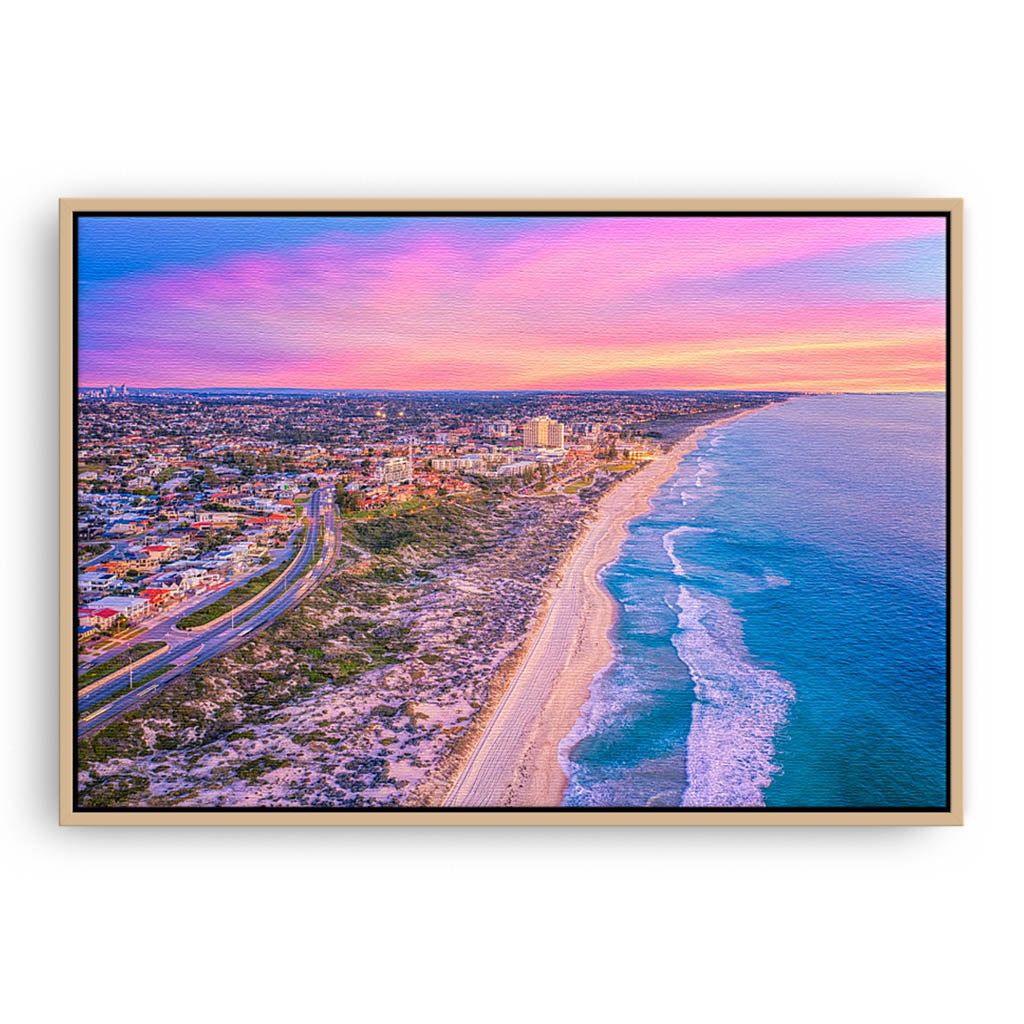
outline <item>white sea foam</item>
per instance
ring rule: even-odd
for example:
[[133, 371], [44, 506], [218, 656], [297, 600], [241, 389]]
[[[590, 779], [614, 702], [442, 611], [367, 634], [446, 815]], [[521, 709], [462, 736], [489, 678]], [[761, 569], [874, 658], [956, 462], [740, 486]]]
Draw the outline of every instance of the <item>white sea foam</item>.
[[569, 734], [560, 741], [558, 748], [558, 758], [561, 769], [568, 781], [564, 803], [570, 806], [579, 803], [595, 806], [612, 806], [625, 802], [621, 792], [622, 780], [610, 779], [603, 782], [583, 782], [569, 754], [581, 740], [590, 735], [598, 735], [611, 728], [634, 708], [639, 689], [634, 683], [613, 681], [611, 668], [620, 658], [620, 652], [616, 649], [614, 660], [594, 677], [588, 699], [583, 706]]
[[683, 796], [683, 806], [755, 806], [764, 804], [764, 791], [779, 768], [773, 761], [775, 733], [785, 721], [794, 695], [793, 687], [776, 672], [753, 665], [742, 639], [741, 620], [724, 599], [704, 594], [698, 596], [684, 586], [679, 586], [679, 633], [672, 642], [693, 679], [695, 696], [687, 745], [687, 788]]
[[[683, 806], [763, 806], [764, 791], [779, 768], [773, 761], [775, 733], [785, 721], [794, 695], [792, 686], [779, 673], [753, 665], [743, 641], [742, 621], [726, 600], [680, 585], [677, 599], [679, 632], [671, 641], [693, 680], [695, 696], [687, 745], [687, 787], [683, 796]], [[683, 526], [667, 532], [662, 542], [679, 578], [688, 574], [675, 549], [674, 538], [693, 532], [714, 532], [707, 528]], [[789, 584], [784, 578], [765, 571], [765, 583], [770, 586]]]
[[698, 533], [710, 534], [716, 532], [713, 527], [704, 527], [684, 524], [666, 532], [662, 538], [662, 545], [673, 565], [676, 575], [685, 576], [682, 562], [678, 558], [673, 541], [677, 537], [687, 534]]
[[677, 554], [674, 542], [675, 538], [688, 534], [701, 533], [708, 534], [718, 532], [712, 527], [704, 527], [685, 524], [669, 531], [662, 537], [662, 544], [673, 565], [675, 574], [682, 577], [693, 576], [695, 572], [705, 578], [725, 585], [735, 591], [754, 592], [789, 586], [791, 582], [786, 577], [766, 567], [760, 576], [756, 576], [728, 570], [716, 569], [709, 566], [690, 563], [685, 569]]
[[713, 478], [718, 475], [715, 464], [707, 460], [703, 457], [699, 455], [697, 462], [696, 473], [694, 479], [694, 485], [699, 488], [705, 487], [705, 481]]

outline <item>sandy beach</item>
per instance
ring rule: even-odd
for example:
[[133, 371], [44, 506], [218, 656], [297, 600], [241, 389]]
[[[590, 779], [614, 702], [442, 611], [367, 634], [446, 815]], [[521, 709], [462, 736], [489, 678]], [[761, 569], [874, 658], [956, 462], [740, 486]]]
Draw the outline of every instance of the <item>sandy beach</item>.
[[681, 459], [694, 450], [706, 431], [753, 411], [748, 409], [698, 427], [676, 445], [617, 484], [599, 503], [594, 520], [569, 552], [554, 577], [550, 592], [502, 696], [456, 776], [444, 800], [444, 806], [557, 806], [562, 802], [567, 781], [558, 761], [558, 745], [572, 728], [588, 695], [593, 678], [613, 659], [609, 633], [617, 615], [613, 599], [597, 577], [600, 570], [615, 559], [627, 533], [627, 523], [647, 511], [652, 494], [674, 474]]

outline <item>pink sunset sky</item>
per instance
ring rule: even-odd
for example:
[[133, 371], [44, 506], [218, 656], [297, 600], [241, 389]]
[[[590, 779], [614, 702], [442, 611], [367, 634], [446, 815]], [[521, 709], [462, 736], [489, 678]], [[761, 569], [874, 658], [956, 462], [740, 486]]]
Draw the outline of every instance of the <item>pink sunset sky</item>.
[[726, 388], [831, 391], [942, 390], [945, 382], [945, 218], [935, 216], [389, 217], [81, 217], [79, 223], [79, 380], [83, 387], [125, 383], [137, 387], [287, 387], [349, 389], [554, 389]]

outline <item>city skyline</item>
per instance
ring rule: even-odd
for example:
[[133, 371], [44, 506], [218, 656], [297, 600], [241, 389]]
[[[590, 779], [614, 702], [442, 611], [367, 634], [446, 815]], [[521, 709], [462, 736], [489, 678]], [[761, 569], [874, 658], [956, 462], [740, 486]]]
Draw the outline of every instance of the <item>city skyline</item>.
[[82, 217], [79, 222], [79, 386], [100, 388], [116, 381], [138, 389], [267, 388], [339, 391], [942, 391], [945, 385], [945, 221], [943, 217], [366, 217]]

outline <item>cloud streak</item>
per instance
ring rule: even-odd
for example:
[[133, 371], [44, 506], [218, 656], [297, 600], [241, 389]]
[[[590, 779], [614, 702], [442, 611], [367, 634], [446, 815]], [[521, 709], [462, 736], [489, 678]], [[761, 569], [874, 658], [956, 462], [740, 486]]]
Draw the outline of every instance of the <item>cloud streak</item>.
[[[539, 218], [393, 217], [362, 225], [356, 218], [312, 220], [302, 233], [255, 220], [233, 237], [228, 226], [179, 217], [154, 240], [134, 236], [123, 217], [104, 235], [104, 221], [97, 217], [80, 236], [80, 381], [85, 385], [125, 382], [137, 386], [280, 386], [346, 388], [798, 388], [804, 390], [931, 390], [945, 386], [944, 220], [936, 217], [637, 217]], [[191, 230], [196, 256], [187, 260]]]

